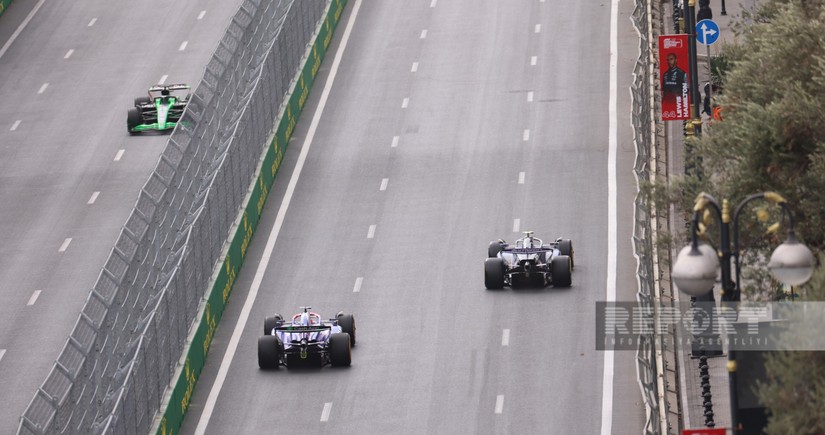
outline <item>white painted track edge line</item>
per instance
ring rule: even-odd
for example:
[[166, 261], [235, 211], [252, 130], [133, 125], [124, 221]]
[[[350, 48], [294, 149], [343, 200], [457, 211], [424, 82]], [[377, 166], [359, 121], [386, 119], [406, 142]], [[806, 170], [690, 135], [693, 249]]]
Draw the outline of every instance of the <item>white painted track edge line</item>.
[[[617, 40], [618, 12], [618, 5], [620, 0], [611, 0], [610, 27], [609, 93], [608, 113], [609, 121], [609, 133], [608, 168], [608, 216], [606, 298], [606, 302], [614, 302], [616, 297], [617, 221], [617, 180], [616, 176], [617, 144], [617, 76], [618, 44]], [[612, 431], [614, 359], [615, 355], [613, 350], [604, 350], [602, 400], [601, 435], [609, 435]]]
[[292, 175], [268, 239], [249, 292], [221, 363], [214, 383], [210, 391], [195, 432], [196, 435], [204, 435], [232, 361], [259, 289], [276, 241], [284, 220], [285, 215], [316, 131], [327, 100], [329, 96], [338, 68], [362, 2], [362, 0], [356, 0], [343, 35], [340, 45], [336, 53], [317, 108], [312, 119], [309, 129]]
[[4, 55], [11, 45], [25, 28], [46, 0], [40, 0], [30, 12], [24, 20], [18, 27], [8, 40], [3, 46], [0, 50], [0, 59]]

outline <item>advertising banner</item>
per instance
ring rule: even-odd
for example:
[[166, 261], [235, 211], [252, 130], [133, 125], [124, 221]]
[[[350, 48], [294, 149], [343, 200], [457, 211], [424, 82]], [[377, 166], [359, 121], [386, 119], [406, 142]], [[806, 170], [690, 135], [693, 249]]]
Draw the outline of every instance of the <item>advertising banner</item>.
[[663, 35], [659, 37], [660, 79], [662, 94], [662, 121], [690, 119], [690, 90], [689, 81], [690, 73], [689, 66], [688, 35], [680, 34], [678, 35]]

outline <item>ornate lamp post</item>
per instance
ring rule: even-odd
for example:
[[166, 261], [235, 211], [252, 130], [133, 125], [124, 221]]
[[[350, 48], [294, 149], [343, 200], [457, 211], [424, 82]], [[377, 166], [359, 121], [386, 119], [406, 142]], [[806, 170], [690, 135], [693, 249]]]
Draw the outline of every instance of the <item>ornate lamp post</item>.
[[[768, 264], [768, 268], [778, 281], [788, 285], [799, 285], [808, 281], [812, 275], [816, 260], [809, 248], [798, 241], [795, 235], [793, 216], [785, 199], [775, 192], [764, 192], [751, 195], [744, 199], [736, 208], [731, 220], [729, 200], [723, 200], [721, 207], [717, 200], [709, 194], [702, 192], [696, 198], [691, 229], [691, 244], [680, 251], [672, 270], [672, 281], [683, 292], [692, 296], [700, 296], [712, 291], [717, 275], [717, 270], [721, 268], [722, 300], [735, 303], [740, 301], [741, 290], [740, 281], [739, 217], [745, 206], [754, 200], [763, 199], [780, 207], [788, 221], [787, 239], [775, 249]], [[719, 225], [721, 239], [717, 253], [710, 246], [698, 243], [700, 223], [700, 215], [707, 209], [713, 210]], [[731, 415], [731, 424], [734, 434], [741, 429], [738, 418], [737, 375], [736, 352], [729, 347], [727, 368], [729, 376]], [[732, 278], [730, 258], [734, 258], [735, 272], [735, 282]], [[771, 229], [777, 229], [779, 224], [775, 224]]]

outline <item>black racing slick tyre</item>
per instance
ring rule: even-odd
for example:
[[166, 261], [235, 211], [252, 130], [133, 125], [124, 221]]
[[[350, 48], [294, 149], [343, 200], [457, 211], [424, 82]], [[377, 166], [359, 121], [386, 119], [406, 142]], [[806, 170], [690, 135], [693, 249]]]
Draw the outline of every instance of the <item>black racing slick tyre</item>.
[[152, 101], [150, 97], [148, 96], [141, 96], [143, 97], [138, 97], [134, 99], [134, 104], [136, 107], [141, 105], [150, 103]]
[[501, 243], [497, 241], [492, 241], [488, 246], [488, 258], [495, 258], [499, 255], [498, 254], [502, 249]]
[[280, 362], [280, 352], [281, 346], [277, 336], [268, 335], [259, 337], [258, 344], [258, 364], [261, 369], [278, 369]]
[[264, 323], [264, 335], [272, 335], [272, 331], [279, 323], [283, 321], [282, 315], [278, 314], [273, 315], [275, 316], [266, 317]]
[[569, 287], [572, 283], [572, 263], [570, 257], [563, 255], [552, 257], [551, 262], [551, 275], [554, 288], [555, 287]]
[[127, 115], [127, 129], [130, 134], [135, 134], [138, 132], [133, 131], [133, 127], [134, 128], [142, 123], [142, 117], [140, 112], [137, 108], [133, 108], [128, 110]]
[[504, 263], [502, 259], [498, 258], [487, 258], [484, 265], [485, 283], [485, 287], [488, 289], [502, 289], [504, 286]]
[[329, 353], [331, 365], [335, 367], [345, 367], [351, 365], [351, 348], [350, 335], [346, 333], [335, 333], [330, 336], [329, 343]]
[[338, 324], [341, 328], [343, 333], [347, 333], [350, 337], [350, 342], [353, 347], [356, 343], [356, 327], [354, 317], [352, 314], [339, 314], [337, 317]]
[[574, 253], [572, 240], [568, 239], [562, 239], [558, 244], [558, 248], [562, 256], [563, 255], [567, 255], [570, 259], [570, 265], [573, 269], [575, 265], [574, 260]]

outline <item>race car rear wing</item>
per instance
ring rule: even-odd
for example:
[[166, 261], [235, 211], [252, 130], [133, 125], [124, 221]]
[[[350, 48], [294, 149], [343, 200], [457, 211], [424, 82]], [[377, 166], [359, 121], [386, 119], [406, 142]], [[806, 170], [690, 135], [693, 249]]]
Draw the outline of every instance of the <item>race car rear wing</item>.
[[287, 326], [279, 326], [274, 329], [277, 331], [292, 333], [303, 333], [322, 332], [331, 330], [332, 326], [330, 325], [303, 326], [302, 326], [285, 325]]

